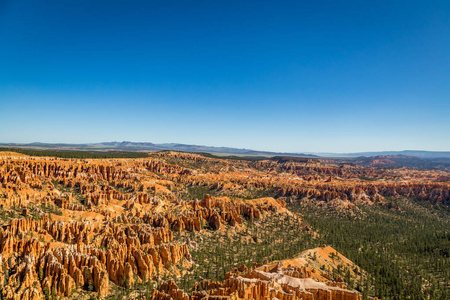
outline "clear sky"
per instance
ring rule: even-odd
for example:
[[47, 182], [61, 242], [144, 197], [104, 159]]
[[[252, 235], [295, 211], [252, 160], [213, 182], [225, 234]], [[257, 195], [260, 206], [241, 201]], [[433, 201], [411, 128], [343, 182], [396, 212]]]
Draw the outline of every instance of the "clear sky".
[[184, 1], [18, 0], [0, 0], [0, 142], [57, 142], [76, 143], [114, 141], [169, 142], [295, 152], [343, 152], [418, 149], [425, 150], [450, 150], [450, 1], [360, 1], [261, 1]]

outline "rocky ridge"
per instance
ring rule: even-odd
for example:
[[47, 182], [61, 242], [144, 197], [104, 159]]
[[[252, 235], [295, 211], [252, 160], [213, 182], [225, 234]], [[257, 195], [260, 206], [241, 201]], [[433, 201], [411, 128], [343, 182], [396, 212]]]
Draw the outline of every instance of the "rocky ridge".
[[[109, 295], [113, 286], [132, 288], [137, 284], [176, 274], [180, 266], [193, 267], [188, 243], [174, 237], [187, 232], [203, 233], [212, 230], [246, 227], [246, 222], [252, 222], [282, 214], [290, 216], [286, 201], [308, 201], [328, 203], [337, 203], [345, 209], [353, 209], [356, 205], [383, 203], [386, 197], [412, 197], [438, 205], [448, 205], [450, 201], [448, 172], [399, 169], [386, 170], [328, 163], [312, 160], [296, 162], [286, 161], [268, 161], [251, 162], [214, 159], [195, 154], [165, 152], [141, 159], [68, 159], [28, 157], [11, 153], [0, 157], [0, 204], [2, 209], [0, 235], [0, 282], [5, 282], [1, 294], [8, 299], [41, 299], [50, 294], [68, 297], [81, 290], [94, 292], [101, 296]], [[245, 274], [230, 273], [223, 283], [207, 283], [205, 289], [188, 295], [169, 282], [151, 297], [171, 297], [175, 299], [200, 299], [201, 295], [211, 297], [282, 297], [278, 299], [308, 299], [315, 289], [338, 299], [356, 299], [337, 289], [344, 286], [318, 285], [307, 278], [298, 278], [292, 275], [307, 271], [283, 269], [280, 274], [257, 268]]]
[[[189, 295], [178, 288], [173, 281], [166, 282], [159, 289], [154, 291], [150, 299], [157, 300], [163, 299], [186, 300], [215, 299], [283, 299], [295, 300], [299, 299], [318, 300], [331, 300], [335, 299], [352, 300], [361, 300], [361, 293], [347, 289], [345, 283], [339, 278], [335, 281], [330, 280], [330, 275], [311, 267], [305, 258], [305, 254], [293, 259], [282, 261], [277, 261], [250, 269], [240, 268], [226, 274], [226, 279], [222, 282], [212, 282], [205, 280], [195, 287], [195, 291]], [[312, 251], [316, 253], [338, 253], [330, 247], [309, 250], [308, 254]], [[350, 265], [354, 266], [350, 261], [341, 255], [339, 255], [343, 261], [347, 261]], [[329, 260], [329, 257], [323, 257], [319, 256], [321, 260]]]

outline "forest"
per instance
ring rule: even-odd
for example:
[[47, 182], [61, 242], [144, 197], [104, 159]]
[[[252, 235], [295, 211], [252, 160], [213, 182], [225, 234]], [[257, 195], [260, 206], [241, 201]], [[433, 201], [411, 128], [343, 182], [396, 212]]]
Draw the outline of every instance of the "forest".
[[0, 147], [0, 152], [14, 152], [23, 154], [31, 156], [39, 156], [67, 158], [94, 159], [119, 158], [140, 158], [147, 157], [149, 154], [141, 152], [123, 151], [96, 151], [74, 150], [66, 150], [44, 149], [20, 148]]
[[359, 206], [360, 212], [356, 215], [330, 213], [327, 209], [297, 203], [290, 206], [291, 210], [301, 213], [309, 224], [319, 232], [318, 241], [332, 246], [370, 274], [370, 280], [361, 289], [363, 297], [376, 296], [382, 299], [450, 299], [450, 214], [447, 206], [437, 207], [425, 202], [421, 202], [415, 199], [401, 198], [389, 198], [387, 204], [391, 203], [395, 205]]

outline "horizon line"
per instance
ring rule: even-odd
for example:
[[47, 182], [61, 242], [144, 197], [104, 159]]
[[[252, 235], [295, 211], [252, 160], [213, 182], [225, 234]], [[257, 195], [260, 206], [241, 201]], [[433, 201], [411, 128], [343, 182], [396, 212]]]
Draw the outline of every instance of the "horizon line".
[[196, 144], [191, 144], [174, 142], [170, 142], [156, 143], [147, 141], [143, 142], [131, 141], [127, 141], [123, 141], [95, 142], [74, 143], [60, 142], [31, 142], [27, 143], [11, 142], [0, 142], [0, 146], [7, 146], [11, 145], [26, 146], [34, 144], [64, 145], [91, 145], [109, 143], [144, 143], [156, 145], [161, 145], [170, 144], [192, 146], [204, 147], [219, 148], [227, 148], [241, 150], [245, 150], [261, 152], [266, 152], [282, 154], [344, 154], [356, 154], [360, 153], [381, 152], [422, 152], [450, 152], [450, 150], [424, 150], [414, 149], [392, 150], [372, 150], [349, 152], [343, 152], [321, 151], [300, 151], [296, 152], [290, 151], [279, 151], [263, 150], [247, 148], [243, 148], [228, 146], [219, 146]]

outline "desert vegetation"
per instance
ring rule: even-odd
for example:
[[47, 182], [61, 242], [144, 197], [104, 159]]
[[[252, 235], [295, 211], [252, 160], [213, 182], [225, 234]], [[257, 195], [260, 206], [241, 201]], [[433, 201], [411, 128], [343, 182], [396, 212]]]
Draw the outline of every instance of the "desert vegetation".
[[167, 151], [129, 158], [72, 157], [38, 156], [5, 151], [0, 157], [0, 250], [2, 266], [0, 270], [1, 294], [4, 299], [95, 298], [123, 299], [201, 299], [211, 297], [240, 298], [319, 299], [446, 299], [449, 294], [449, 174], [444, 171], [366, 167], [312, 159], [290, 159], [285, 157], [265, 160], [244, 160], [220, 158], [196, 154]]

